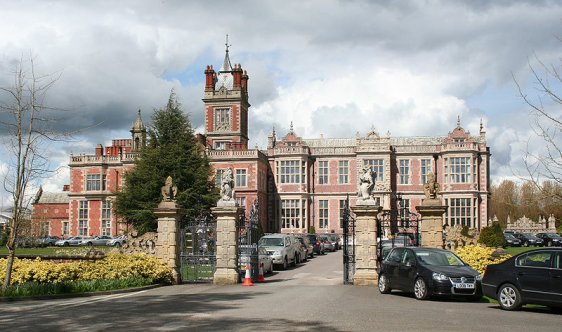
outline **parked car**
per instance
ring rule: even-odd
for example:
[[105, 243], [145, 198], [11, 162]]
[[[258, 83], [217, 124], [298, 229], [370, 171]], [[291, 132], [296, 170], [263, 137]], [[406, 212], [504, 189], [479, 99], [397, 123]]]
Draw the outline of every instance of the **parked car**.
[[108, 242], [113, 239], [111, 236], [101, 235], [103, 236], [88, 237], [84, 237], [79, 245], [96, 246], [103, 246], [107, 245]]
[[544, 243], [542, 239], [535, 236], [534, 234], [530, 233], [514, 233], [514, 236], [521, 241], [522, 246], [528, 247], [529, 246], [543, 246], [543, 242]]
[[299, 235], [295, 235], [296, 239], [301, 242], [301, 243], [306, 249], [306, 256], [304, 257], [309, 258], [307, 257], [313, 258], [314, 256], [314, 248], [312, 244], [310, 242], [308, 237], [304, 234], [297, 234]]
[[408, 245], [416, 246], [417, 244], [416, 235], [415, 233], [407, 232], [399, 232], [394, 235], [397, 237], [402, 237], [400, 238], [407, 237], [409, 238], [409, 243]]
[[521, 246], [521, 241], [514, 236], [513, 233], [504, 233], [505, 244], [506, 246], [515, 247]]
[[65, 239], [61, 239], [55, 242], [55, 245], [58, 246], [66, 246], [64, 247], [73, 246], [79, 246], [84, 237], [80, 236], [74, 236], [76, 237], [72, 237]]
[[302, 261], [306, 261], [308, 258], [308, 249], [304, 241], [302, 243], [301, 240], [302, 238], [297, 237], [299, 236], [294, 236], [295, 241], [295, 245], [297, 249], [298, 255], [298, 259], [297, 263], [300, 263]]
[[120, 236], [114, 237], [108, 241], [106, 243], [107, 246], [121, 247], [122, 246], [127, 242], [127, 239], [126, 235], [122, 235]]
[[517, 310], [526, 304], [539, 304], [552, 307], [559, 311], [562, 306], [562, 248], [541, 248], [525, 252], [512, 257], [501, 263], [488, 265], [484, 274], [482, 285], [484, 295], [497, 300], [503, 310]]
[[48, 236], [38, 239], [37, 244], [38, 246], [45, 247], [50, 246], [54, 246], [57, 241], [61, 239], [60, 237], [56, 236]]
[[558, 235], [555, 233], [539, 233], [535, 235], [537, 236], [537, 237], [542, 239], [545, 246], [551, 247], [554, 246], [562, 246], [562, 237]]
[[258, 245], [266, 248], [268, 254], [272, 257], [274, 265], [281, 266], [284, 270], [291, 264], [296, 266], [299, 260], [299, 254], [294, 236], [286, 234], [271, 234], [263, 236], [259, 241]]
[[398, 247], [393, 249], [382, 262], [379, 274], [379, 291], [383, 294], [389, 293], [394, 289], [409, 292], [413, 292], [416, 299], [423, 300], [435, 295], [440, 295], [456, 297], [462, 297], [472, 300], [478, 300], [482, 298], [481, 285], [481, 277], [479, 273], [467, 265], [453, 253], [444, 249], [409, 247]]
[[408, 235], [406, 235], [410, 233], [397, 233], [392, 239], [388, 239], [392, 241], [393, 240], [395, 244], [399, 244], [398, 243], [402, 244], [402, 246], [413, 246], [415, 245], [415, 241], [413, 237], [411, 237]]
[[376, 245], [378, 249], [381, 254], [380, 259], [381, 261], [385, 259], [389, 252], [395, 247], [404, 247], [405, 245], [404, 241], [403, 241], [382, 240]]
[[330, 239], [327, 235], [319, 235], [320, 241], [323, 245], [325, 251], [332, 251], [332, 252], [336, 251], [335, 246], [335, 245]]
[[313, 246], [313, 252], [319, 255], [324, 255], [325, 253], [323, 245], [320, 241], [320, 240], [316, 234], [306, 234], [306, 236], [309, 240], [310, 242]]
[[332, 234], [328, 234], [328, 237], [333, 244], [334, 244], [335, 250], [340, 250], [341, 248], [341, 236], [337, 234], [331, 233]]
[[[258, 261], [258, 269], [259, 265], [263, 264], [263, 273], [268, 274], [273, 272], [273, 260], [271, 256], [269, 256], [267, 250], [263, 247], [257, 247]], [[240, 255], [239, 259], [240, 273], [245, 274], [246, 265], [251, 263], [251, 251], [253, 248], [247, 246], [243, 246], [245, 247], [240, 248]]]

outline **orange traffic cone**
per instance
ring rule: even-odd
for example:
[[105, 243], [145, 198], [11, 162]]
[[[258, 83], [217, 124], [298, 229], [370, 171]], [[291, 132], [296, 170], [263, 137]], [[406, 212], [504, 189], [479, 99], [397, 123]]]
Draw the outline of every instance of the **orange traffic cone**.
[[254, 286], [254, 285], [251, 279], [250, 269], [250, 265], [248, 264], [247, 263], [246, 268], [245, 279], [243, 284], [241, 285], [244, 286]]
[[263, 263], [261, 263], [260, 266], [259, 271], [259, 275], [257, 281], [260, 282], [265, 282], [265, 280], [263, 270]]

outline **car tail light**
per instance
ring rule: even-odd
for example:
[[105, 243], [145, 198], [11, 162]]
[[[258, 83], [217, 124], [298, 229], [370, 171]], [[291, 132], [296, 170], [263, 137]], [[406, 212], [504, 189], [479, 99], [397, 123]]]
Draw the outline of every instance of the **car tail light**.
[[317, 241], [316, 244], [318, 246], [320, 246], [320, 241]]

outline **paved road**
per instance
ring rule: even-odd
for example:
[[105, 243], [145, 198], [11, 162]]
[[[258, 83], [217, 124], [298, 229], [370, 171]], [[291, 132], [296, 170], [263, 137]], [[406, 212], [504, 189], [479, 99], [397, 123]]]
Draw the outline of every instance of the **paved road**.
[[192, 285], [169, 286], [139, 292], [79, 298], [31, 301], [0, 302], [0, 331], [250, 331], [255, 330], [288, 331], [477, 331], [560, 331], [562, 316], [553, 314], [546, 310], [526, 310], [519, 312], [503, 312], [495, 304], [448, 301], [417, 301], [410, 295], [397, 293], [382, 295], [374, 288], [348, 286], [342, 285], [342, 251], [315, 258], [295, 268], [266, 277], [267, 283], [250, 287], [234, 286]]

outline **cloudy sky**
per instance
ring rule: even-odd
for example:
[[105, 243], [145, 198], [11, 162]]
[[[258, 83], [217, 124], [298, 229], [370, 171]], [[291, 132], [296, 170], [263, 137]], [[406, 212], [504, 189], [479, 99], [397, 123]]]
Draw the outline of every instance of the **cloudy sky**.
[[[356, 132], [365, 133], [373, 127], [379, 132], [400, 136], [445, 135], [455, 127], [458, 115], [465, 129], [476, 135], [482, 119], [493, 156], [491, 174], [494, 182], [515, 175], [522, 167], [522, 157], [527, 146], [540, 149], [541, 145], [530, 125], [529, 109], [519, 97], [513, 78], [517, 79], [530, 95], [536, 95], [530, 75], [529, 64], [537, 65], [537, 60], [557, 64], [562, 50], [562, 3], [558, 1], [336, 1], [328, 0], [306, 1], [132, 1], [3, 1], [0, 25], [0, 85], [6, 87], [13, 83], [13, 70], [18, 61], [33, 55], [37, 73], [61, 75], [48, 95], [48, 106], [69, 110], [55, 123], [63, 131], [79, 131], [70, 142], [45, 147], [53, 168], [62, 167], [42, 183], [47, 191], [59, 191], [68, 180], [68, 157], [70, 153], [93, 153], [96, 143], [108, 145], [112, 138], [127, 138], [137, 110], [141, 109], [147, 124], [153, 109], [164, 106], [173, 87], [197, 131], [203, 132], [203, 90], [205, 65], [219, 67], [224, 57], [225, 35], [229, 35], [231, 61], [242, 65], [249, 75], [251, 146], [265, 147], [267, 135], [274, 125], [278, 135], [284, 135], [293, 120], [296, 133], [306, 138], [325, 137], [353, 137]], [[5, 172], [10, 162], [5, 152], [0, 157], [0, 172]], [[0, 189], [1, 204], [5, 204], [7, 197]]]

